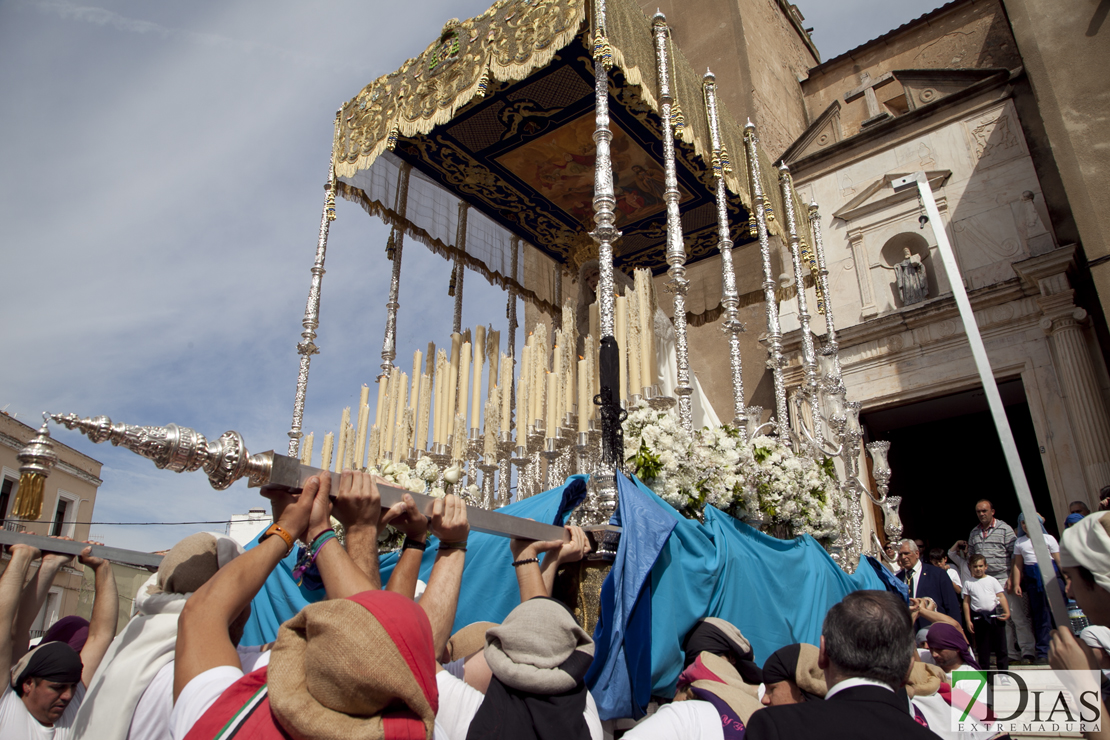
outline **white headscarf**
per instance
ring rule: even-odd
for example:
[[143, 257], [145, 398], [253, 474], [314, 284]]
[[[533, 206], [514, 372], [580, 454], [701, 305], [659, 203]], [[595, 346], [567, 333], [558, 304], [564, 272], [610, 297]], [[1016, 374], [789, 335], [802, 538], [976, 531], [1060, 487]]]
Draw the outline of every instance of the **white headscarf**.
[[1110, 591], [1110, 519], [1109, 512], [1100, 512], [1086, 517], [1079, 522], [1064, 531], [1060, 544], [1060, 563], [1062, 567], [1085, 567], [1092, 573], [1097, 584], [1104, 589]]
[[[1105, 653], [1110, 654], [1110, 628], [1098, 625], [1092, 625], [1083, 629], [1080, 634], [1080, 638], [1089, 646], [1095, 650], [1100, 650]], [[1103, 670], [1103, 675], [1110, 680], [1110, 670]]]

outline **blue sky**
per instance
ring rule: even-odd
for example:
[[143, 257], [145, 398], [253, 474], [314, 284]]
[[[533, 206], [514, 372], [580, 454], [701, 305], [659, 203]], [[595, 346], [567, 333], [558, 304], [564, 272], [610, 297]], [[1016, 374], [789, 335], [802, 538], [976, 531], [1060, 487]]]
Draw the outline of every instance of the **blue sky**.
[[[422, 50], [448, 17], [470, 17], [484, 11], [488, 1], [269, 3], [225, 2], [151, 3], [132, 0], [8, 0], [0, 9], [0, 243], [2, 250], [0, 407], [35, 426], [41, 410], [108, 416], [127, 423], [189, 425], [212, 439], [230, 428], [242, 432], [251, 451], [286, 448], [298, 362], [296, 352], [314, 252], [335, 109], [369, 82]], [[313, 359], [305, 431], [336, 430], [343, 406], [357, 404], [359, 387], [378, 372], [388, 281], [384, 225], [342, 200], [329, 242], [318, 344], [323, 352]], [[223, 493], [211, 490], [201, 474], [173, 475], [132, 454], [59, 429], [54, 436], [104, 463], [95, 522], [223, 520], [260, 502], [242, 481]], [[449, 264], [412, 242], [404, 250], [397, 364], [411, 368], [412, 350], [445, 340], [450, 329]], [[835, 56], [941, 4], [935, 1], [805, 0], [798, 2], [825, 58]], [[93, 534], [112, 545], [145, 550], [165, 548], [200, 527], [93, 526]], [[464, 324], [490, 323], [505, 332], [505, 295], [471, 272], [465, 286]]]

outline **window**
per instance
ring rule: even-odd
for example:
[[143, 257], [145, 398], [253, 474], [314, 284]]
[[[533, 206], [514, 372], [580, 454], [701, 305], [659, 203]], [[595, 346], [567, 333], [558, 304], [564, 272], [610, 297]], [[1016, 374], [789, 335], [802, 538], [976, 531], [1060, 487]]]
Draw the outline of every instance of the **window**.
[[0, 519], [6, 518], [16, 483], [15, 479], [4, 477], [0, 486]]
[[59, 490], [54, 512], [50, 519], [50, 535], [72, 537], [74, 532], [76, 517], [79, 506], [79, 499], [75, 495]]

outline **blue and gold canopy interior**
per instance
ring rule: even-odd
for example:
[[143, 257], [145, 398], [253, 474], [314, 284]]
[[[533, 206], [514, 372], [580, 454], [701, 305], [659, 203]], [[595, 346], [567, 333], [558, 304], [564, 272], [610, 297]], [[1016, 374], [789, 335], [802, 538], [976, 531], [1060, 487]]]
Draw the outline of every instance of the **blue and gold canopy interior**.
[[[423, 54], [366, 87], [340, 110], [334, 151], [338, 192], [446, 257], [461, 258], [466, 265], [550, 312], [557, 301], [543, 285], [527, 285], [519, 273], [511, 274], [509, 256], [518, 243], [538, 251], [573, 274], [581, 263], [597, 254], [589, 234], [593, 227], [595, 88], [593, 41], [598, 33], [580, 0], [501, 0], [482, 15], [464, 22], [450, 21]], [[607, 0], [605, 36], [613, 49], [614, 67], [609, 74], [609, 107], [617, 223], [622, 235], [614, 245], [614, 263], [619, 269], [648, 268], [658, 274], [666, 271], [662, 125], [659, 114], [652, 23], [631, 0]], [[713, 152], [701, 78], [672, 45], [673, 93], [681, 113], [675, 116], [676, 164], [688, 265], [719, 253], [713, 166], [719, 162], [726, 181], [731, 238], [738, 247], [749, 242], [750, 201], [741, 128], [725, 110], [720, 110], [723, 151]], [[704, 295], [697, 308], [716, 313], [720, 300], [719, 274], [714, 285], [690, 286]], [[469, 205], [465, 241], [457, 238], [458, 201]], [[407, 199], [397, 191], [403, 165], [412, 166]], [[772, 198], [777, 189], [769, 181], [763, 188]]]

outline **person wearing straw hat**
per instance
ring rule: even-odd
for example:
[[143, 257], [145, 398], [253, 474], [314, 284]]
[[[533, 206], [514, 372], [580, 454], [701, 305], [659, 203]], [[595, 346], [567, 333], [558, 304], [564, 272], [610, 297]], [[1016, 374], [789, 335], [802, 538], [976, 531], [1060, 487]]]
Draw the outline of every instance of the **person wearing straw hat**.
[[[213, 737], [296, 738], [371, 738], [432, 736], [439, 699], [435, 657], [447, 640], [456, 605], [469, 528], [464, 504], [455, 496], [435, 500], [431, 518], [433, 532], [440, 538], [440, 550], [420, 606], [400, 594], [380, 590], [334, 539], [330, 526], [331, 476], [326, 472], [309, 480], [299, 498], [285, 507], [270, 535], [218, 573], [193, 594], [182, 610], [175, 653], [174, 704], [170, 735], [177, 740], [208, 740]], [[329, 600], [309, 605], [281, 627], [268, 666], [244, 676], [229, 633], [229, 626], [249, 603], [278, 562], [287, 555], [297, 538], [309, 542], [309, 553], [322, 578]], [[368, 475], [343, 471], [337, 498], [365, 500], [363, 526], [376, 526], [381, 513], [376, 486]]]

